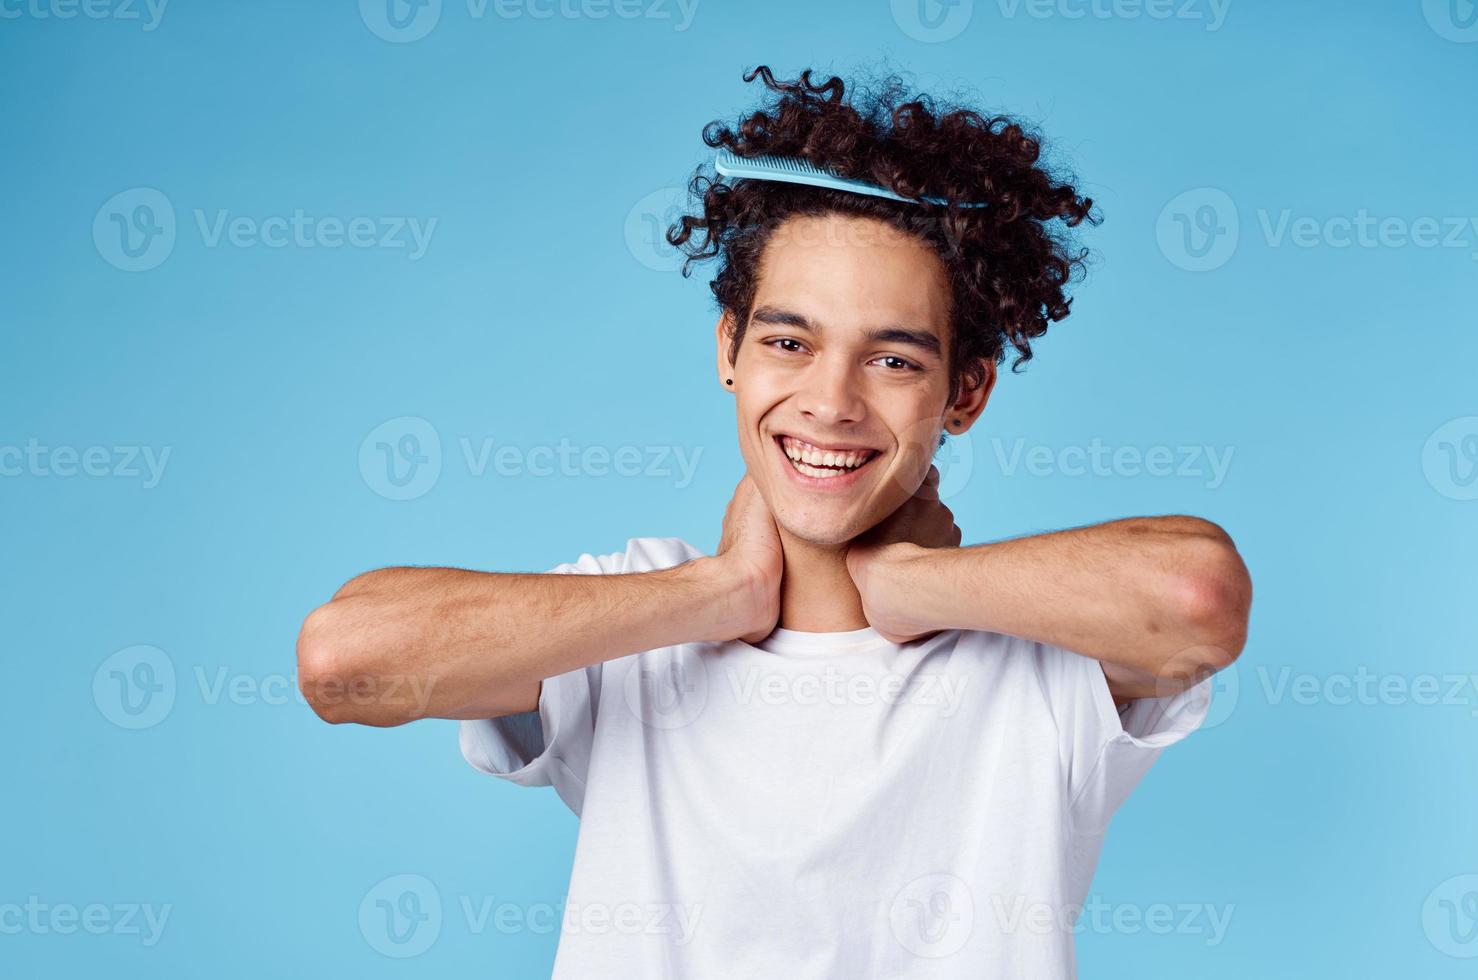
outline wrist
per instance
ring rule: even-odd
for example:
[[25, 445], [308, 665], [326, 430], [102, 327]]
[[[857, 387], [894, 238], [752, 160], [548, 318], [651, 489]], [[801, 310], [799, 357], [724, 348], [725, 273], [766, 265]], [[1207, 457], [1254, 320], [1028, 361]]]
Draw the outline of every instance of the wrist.
[[869, 589], [875, 585], [881, 585], [896, 576], [899, 570], [919, 558], [929, 550], [912, 542], [898, 541], [848, 552], [848, 567], [859, 589]]
[[926, 556], [933, 550], [910, 541], [898, 541], [883, 546], [879, 550], [879, 559], [886, 565], [896, 567]]
[[939, 586], [936, 573], [929, 566], [931, 553], [943, 549], [931, 549], [909, 542], [896, 542], [874, 549], [866, 558], [862, 567], [853, 569], [854, 579], [862, 595], [865, 611], [871, 624], [886, 636], [898, 642], [916, 638], [946, 627], [935, 620], [934, 599]]
[[673, 569], [689, 602], [684, 608], [690, 609], [687, 632], [689, 641], [722, 643], [737, 638], [752, 629], [753, 607], [763, 587], [756, 576], [730, 557], [720, 555], [695, 558]]

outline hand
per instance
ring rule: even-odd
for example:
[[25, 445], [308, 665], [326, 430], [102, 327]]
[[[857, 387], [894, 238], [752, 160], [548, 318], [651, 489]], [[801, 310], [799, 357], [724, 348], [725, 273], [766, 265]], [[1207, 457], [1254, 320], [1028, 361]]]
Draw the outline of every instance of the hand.
[[729, 597], [736, 601], [727, 633], [749, 643], [755, 643], [770, 635], [778, 623], [781, 605], [780, 586], [784, 567], [783, 550], [777, 526], [754, 481], [747, 472], [738, 484], [725, 512], [722, 535], [714, 560], [726, 571], [734, 585]]
[[924, 549], [960, 547], [962, 535], [949, 508], [939, 499], [938, 488], [940, 473], [932, 465], [923, 482], [913, 496], [883, 521], [851, 542], [846, 557], [848, 569], [859, 591], [867, 620], [881, 635], [895, 643], [903, 643], [939, 630], [919, 620], [915, 614], [918, 606], [911, 596], [901, 591], [886, 572]]

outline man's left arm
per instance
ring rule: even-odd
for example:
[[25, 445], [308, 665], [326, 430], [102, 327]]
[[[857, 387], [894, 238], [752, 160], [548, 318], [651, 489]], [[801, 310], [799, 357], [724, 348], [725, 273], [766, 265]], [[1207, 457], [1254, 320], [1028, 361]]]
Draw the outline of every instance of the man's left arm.
[[[898, 642], [950, 628], [992, 631], [1047, 643], [1099, 660], [1115, 702], [1174, 694], [1234, 662], [1245, 642], [1252, 589], [1248, 572], [1230, 537], [1215, 523], [1189, 516], [1140, 517], [968, 547], [921, 546], [926, 537], [895, 525], [882, 541], [860, 542], [848, 556], [871, 625]], [[895, 515], [905, 525], [937, 520], [948, 510], [938, 501], [911, 501], [914, 512]]]

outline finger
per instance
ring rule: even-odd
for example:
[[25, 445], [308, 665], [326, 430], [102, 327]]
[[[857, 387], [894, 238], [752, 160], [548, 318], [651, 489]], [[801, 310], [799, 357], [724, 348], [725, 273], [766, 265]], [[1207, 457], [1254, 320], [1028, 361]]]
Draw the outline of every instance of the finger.
[[925, 500], [934, 501], [939, 500], [939, 491], [938, 470], [931, 466], [930, 470], [923, 481], [915, 492], [915, 496]]

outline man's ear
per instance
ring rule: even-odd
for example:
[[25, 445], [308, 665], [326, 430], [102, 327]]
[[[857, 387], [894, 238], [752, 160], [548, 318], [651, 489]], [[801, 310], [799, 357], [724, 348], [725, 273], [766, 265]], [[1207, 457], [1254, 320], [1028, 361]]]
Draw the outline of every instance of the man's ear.
[[953, 404], [948, 407], [945, 417], [945, 430], [952, 435], [958, 436], [969, 429], [984, 409], [997, 379], [996, 364], [992, 361], [983, 358], [979, 361], [981, 373], [981, 383], [972, 388], [963, 388]]
[[729, 360], [729, 352], [733, 345], [734, 318], [729, 311], [725, 309], [718, 319], [715, 332], [718, 376], [720, 385], [727, 390], [733, 390], [733, 385], [725, 383], [734, 377], [734, 369]]

